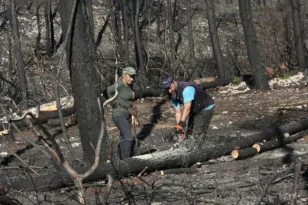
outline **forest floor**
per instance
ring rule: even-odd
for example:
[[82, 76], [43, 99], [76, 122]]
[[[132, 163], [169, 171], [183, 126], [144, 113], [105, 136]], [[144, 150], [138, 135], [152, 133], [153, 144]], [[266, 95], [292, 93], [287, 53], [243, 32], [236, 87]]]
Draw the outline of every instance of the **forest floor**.
[[[107, 204], [150, 204], [154, 205], [175, 204], [220, 204], [224, 205], [239, 204], [257, 204], [260, 197], [264, 195], [262, 204], [291, 204], [294, 175], [293, 169], [288, 169], [296, 157], [301, 159], [303, 165], [298, 186], [297, 204], [308, 204], [307, 178], [308, 150], [308, 142], [304, 138], [278, 149], [261, 153], [256, 156], [241, 160], [235, 160], [229, 155], [203, 162], [197, 173], [189, 174], [173, 174], [161, 175], [160, 170], [154, 172], [113, 181], [112, 188], [107, 200]], [[254, 133], [270, 127], [283, 125], [289, 122], [307, 118], [308, 90], [302, 83], [294, 83], [293, 85], [281, 86], [266, 92], [255, 90], [250, 90], [245, 87], [229, 86], [208, 90], [208, 93], [214, 97], [216, 106], [215, 113], [209, 128], [207, 139], [208, 143], [214, 143], [225, 137], [235, 137], [242, 133]], [[158, 150], [163, 145], [168, 145], [166, 138], [174, 125], [172, 105], [168, 100], [161, 98], [147, 98], [137, 101], [139, 126], [133, 133], [137, 133], [146, 128], [149, 134], [141, 143], [142, 146], [156, 146]], [[18, 192], [11, 190], [8, 195], [19, 200], [23, 204], [79, 204], [73, 200], [74, 191], [70, 188], [64, 188], [60, 190], [41, 193], [33, 192]], [[33, 148], [19, 155], [40, 174], [46, 173], [53, 165]], [[104, 204], [104, 198], [107, 188], [107, 181], [86, 184], [86, 198], [87, 204]], [[28, 176], [19, 161], [13, 158], [8, 164], [2, 163], [1, 170], [3, 176]], [[110, 139], [117, 141], [119, 134], [111, 119], [110, 108], [107, 107], [105, 113], [107, 128]], [[73, 145], [80, 155], [80, 146], [77, 126], [72, 126], [67, 130]], [[16, 150], [21, 146], [2, 143], [0, 148], [2, 159], [7, 155], [4, 147], [9, 146]], [[35, 138], [30, 132], [24, 131], [24, 135], [30, 138]], [[16, 140], [22, 142], [20, 135], [16, 133]], [[266, 185], [270, 185], [267, 190]]]

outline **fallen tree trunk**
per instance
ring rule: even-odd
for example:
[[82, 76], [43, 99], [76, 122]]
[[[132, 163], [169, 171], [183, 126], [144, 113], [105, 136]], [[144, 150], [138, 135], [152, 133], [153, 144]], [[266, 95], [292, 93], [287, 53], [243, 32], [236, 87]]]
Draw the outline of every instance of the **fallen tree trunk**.
[[[255, 143], [268, 139], [277, 135], [277, 132], [287, 133], [294, 133], [302, 130], [308, 128], [308, 120], [304, 120], [299, 122], [293, 122], [275, 129], [271, 128], [255, 134], [234, 139], [232, 142], [229, 138], [227, 142], [222, 142], [218, 144], [200, 146], [191, 146], [194, 148], [180, 147], [176, 149], [171, 149], [159, 152], [133, 157], [119, 162], [118, 167], [114, 167], [111, 163], [101, 163], [93, 174], [86, 179], [86, 181], [94, 181], [106, 179], [107, 175], [111, 174], [118, 177], [126, 176], [132, 174], [138, 174], [147, 166], [147, 172], [158, 170], [181, 167], [187, 167], [198, 162], [214, 159], [231, 153], [234, 147], [246, 147], [251, 146]], [[42, 191], [46, 191], [72, 185], [72, 180], [68, 174], [63, 171], [62, 172], [50, 173], [46, 175], [26, 179], [24, 177], [14, 179], [14, 181], [6, 181], [7, 178], [2, 177], [0, 183], [10, 184], [11, 188], [18, 190], [23, 190], [28, 191], [33, 190]], [[89, 168], [80, 168], [76, 171], [82, 173]]]
[[300, 139], [305, 136], [308, 135], [308, 130], [303, 130], [305, 131], [302, 131], [293, 135], [287, 137], [281, 140], [280, 140], [277, 138], [273, 139], [269, 141], [264, 142], [260, 142], [253, 145], [253, 146], [258, 152], [262, 152], [274, 149], [290, 143], [294, 142], [299, 139]]

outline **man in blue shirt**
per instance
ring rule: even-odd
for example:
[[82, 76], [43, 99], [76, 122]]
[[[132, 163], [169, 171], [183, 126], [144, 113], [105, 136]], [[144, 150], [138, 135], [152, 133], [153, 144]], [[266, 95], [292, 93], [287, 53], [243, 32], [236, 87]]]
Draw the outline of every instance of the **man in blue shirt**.
[[[206, 135], [206, 131], [213, 116], [214, 108], [215, 106], [213, 98], [203, 91], [201, 87], [190, 82], [181, 82], [175, 81], [172, 77], [168, 77], [163, 80], [163, 88], [167, 89], [172, 96], [172, 100], [174, 109], [176, 124], [174, 131], [174, 134], [179, 135], [184, 135], [184, 129], [186, 126], [186, 122], [188, 119], [188, 134], [194, 137], [199, 143], [203, 143], [205, 139]], [[183, 105], [183, 110], [181, 110], [181, 105]]]

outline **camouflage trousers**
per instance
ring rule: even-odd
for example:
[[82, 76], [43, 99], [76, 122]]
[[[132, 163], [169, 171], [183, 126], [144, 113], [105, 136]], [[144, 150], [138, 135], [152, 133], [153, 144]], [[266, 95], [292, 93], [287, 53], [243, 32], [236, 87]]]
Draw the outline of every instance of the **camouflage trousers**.
[[212, 119], [214, 112], [214, 108], [213, 108], [209, 110], [204, 110], [204, 109], [200, 111], [196, 114], [192, 115], [190, 115], [188, 122], [188, 127], [186, 136], [188, 136], [188, 141], [190, 138], [194, 138], [195, 139], [197, 143], [202, 143], [205, 141], [206, 137], [207, 130]]

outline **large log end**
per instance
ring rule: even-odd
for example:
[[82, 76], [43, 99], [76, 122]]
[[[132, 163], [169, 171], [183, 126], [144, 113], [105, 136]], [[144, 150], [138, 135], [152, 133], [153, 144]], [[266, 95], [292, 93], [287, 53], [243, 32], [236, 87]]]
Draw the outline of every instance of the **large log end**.
[[257, 143], [252, 146], [254, 148], [259, 152], [260, 152], [261, 148], [260, 144]]
[[237, 159], [239, 157], [239, 153], [238, 150], [233, 150], [231, 153], [232, 157], [235, 159]]

